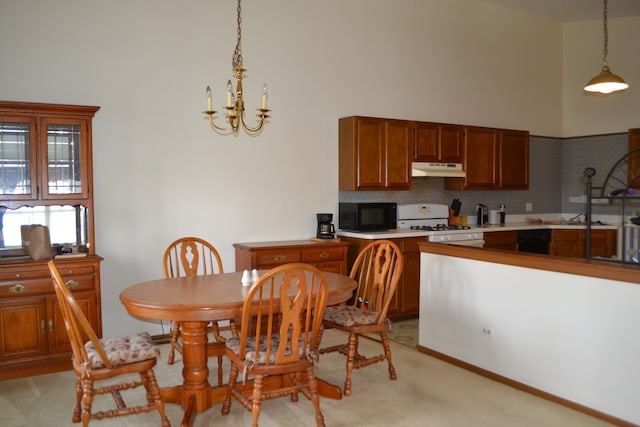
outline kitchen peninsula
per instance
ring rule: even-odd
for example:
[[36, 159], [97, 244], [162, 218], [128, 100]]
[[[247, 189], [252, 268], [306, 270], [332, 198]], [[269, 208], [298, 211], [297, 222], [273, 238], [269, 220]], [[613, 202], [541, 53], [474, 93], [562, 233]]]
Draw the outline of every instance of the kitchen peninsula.
[[640, 324], [640, 268], [604, 261], [576, 259], [429, 243], [420, 243], [420, 305], [419, 350], [505, 383], [606, 420], [617, 425], [640, 424], [640, 394], [636, 393], [640, 378], [637, 362], [640, 346], [637, 329]]

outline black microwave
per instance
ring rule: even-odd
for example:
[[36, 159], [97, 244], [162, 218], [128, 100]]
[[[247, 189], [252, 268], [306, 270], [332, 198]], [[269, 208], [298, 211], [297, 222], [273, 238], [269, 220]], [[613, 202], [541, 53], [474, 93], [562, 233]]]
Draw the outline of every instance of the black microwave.
[[385, 202], [339, 202], [339, 228], [343, 230], [354, 231], [381, 231], [397, 228], [397, 204]]

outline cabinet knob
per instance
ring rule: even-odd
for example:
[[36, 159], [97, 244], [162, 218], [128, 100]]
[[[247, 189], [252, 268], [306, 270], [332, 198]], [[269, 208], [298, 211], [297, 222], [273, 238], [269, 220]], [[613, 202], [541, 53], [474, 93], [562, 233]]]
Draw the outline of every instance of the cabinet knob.
[[78, 287], [79, 286], [79, 282], [73, 280], [69, 280], [65, 283], [68, 289], [74, 289]]
[[330, 256], [330, 254], [326, 252], [322, 252], [319, 256], [320, 256], [320, 258], [324, 259], [328, 259]]
[[19, 294], [25, 292], [27, 289], [27, 287], [19, 283], [9, 288], [10, 292], [13, 293]]
[[45, 319], [41, 320], [40, 325], [40, 329], [42, 334], [44, 334], [46, 332], [45, 325], [45, 320], [43, 320]]
[[49, 331], [52, 332], [54, 331], [54, 324], [53, 319], [49, 319]]

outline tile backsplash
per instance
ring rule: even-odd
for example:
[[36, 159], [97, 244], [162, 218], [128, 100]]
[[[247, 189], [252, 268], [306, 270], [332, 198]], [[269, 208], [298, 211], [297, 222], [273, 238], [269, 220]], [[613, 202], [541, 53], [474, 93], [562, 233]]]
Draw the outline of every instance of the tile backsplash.
[[[452, 191], [444, 189], [444, 178], [414, 178], [411, 191], [339, 191], [339, 201], [376, 201], [395, 202], [399, 204], [420, 203], [438, 203], [449, 204], [454, 197], [462, 201], [461, 215], [475, 215], [475, 205], [482, 203], [493, 209], [499, 208], [500, 204], [506, 204], [507, 214], [532, 215], [550, 213], [579, 213], [585, 210], [585, 204], [569, 203], [569, 197], [586, 194], [583, 172], [586, 167], [596, 168], [596, 174], [593, 179], [593, 186], [601, 186], [607, 174], [619, 158], [627, 154], [628, 144], [627, 133], [565, 139], [530, 136], [530, 190], [514, 191]], [[620, 214], [620, 206], [593, 205], [593, 214]], [[532, 203], [532, 212], [526, 212], [526, 203]]]

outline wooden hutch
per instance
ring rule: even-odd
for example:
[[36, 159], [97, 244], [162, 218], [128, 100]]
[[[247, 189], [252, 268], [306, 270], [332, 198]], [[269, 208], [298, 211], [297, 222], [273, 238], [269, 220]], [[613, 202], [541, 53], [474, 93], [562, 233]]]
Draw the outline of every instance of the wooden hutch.
[[[21, 224], [45, 224], [49, 229], [57, 266], [67, 285], [71, 289], [97, 334], [102, 335], [100, 292], [100, 257], [95, 254], [92, 152], [92, 118], [100, 107], [0, 101], [0, 380], [69, 369], [71, 365], [71, 350], [47, 265], [48, 259], [33, 260], [23, 251], [20, 234]], [[55, 255], [57, 246], [63, 252], [74, 252], [70, 254]]]

